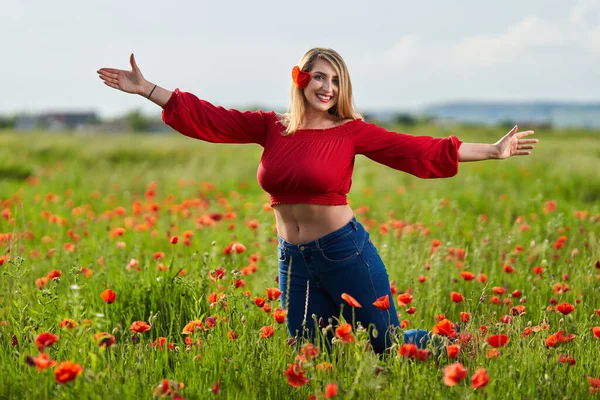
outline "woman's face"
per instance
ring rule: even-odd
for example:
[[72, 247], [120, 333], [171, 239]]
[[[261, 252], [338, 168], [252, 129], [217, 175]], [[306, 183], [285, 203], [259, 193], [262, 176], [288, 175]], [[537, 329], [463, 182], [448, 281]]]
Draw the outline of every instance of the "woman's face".
[[319, 111], [325, 112], [337, 103], [339, 90], [339, 78], [336, 74], [335, 70], [329, 62], [318, 58], [310, 72], [312, 80], [304, 90], [304, 94], [307, 101], [308, 105]]

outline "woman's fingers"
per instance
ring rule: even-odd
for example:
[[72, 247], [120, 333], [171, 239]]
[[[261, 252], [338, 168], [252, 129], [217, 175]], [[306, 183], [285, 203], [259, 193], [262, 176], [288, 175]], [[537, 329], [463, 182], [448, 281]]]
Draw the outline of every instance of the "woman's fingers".
[[538, 139], [523, 139], [518, 141], [519, 144], [533, 144], [538, 143]]
[[117, 89], [119, 89], [119, 86], [113, 83], [112, 83], [105, 81], [104, 80], [104, 84], [105, 84], [110, 87]]
[[111, 68], [101, 68], [96, 72], [100, 73], [102, 72], [106, 73], [110, 73], [117, 74], [122, 70]]
[[131, 53], [130, 58], [130, 63], [133, 71], [139, 71], [139, 67], [138, 67], [133, 53]]

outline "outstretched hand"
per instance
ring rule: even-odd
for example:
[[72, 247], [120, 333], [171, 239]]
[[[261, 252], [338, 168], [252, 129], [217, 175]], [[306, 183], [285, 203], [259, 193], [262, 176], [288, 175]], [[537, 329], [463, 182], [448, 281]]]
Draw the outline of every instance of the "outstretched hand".
[[538, 139], [521, 139], [527, 136], [533, 135], [535, 131], [528, 131], [518, 132], [518, 126], [515, 125], [506, 135], [497, 142], [495, 144], [498, 150], [498, 159], [503, 159], [518, 155], [528, 155], [532, 152], [528, 150], [534, 149], [534, 144], [538, 142]]
[[102, 68], [97, 71], [99, 78], [103, 80], [106, 85], [127, 93], [138, 94], [144, 94], [144, 84], [146, 81], [135, 61], [133, 52], [130, 57], [130, 62], [132, 69], [131, 71], [115, 69], [113, 68]]

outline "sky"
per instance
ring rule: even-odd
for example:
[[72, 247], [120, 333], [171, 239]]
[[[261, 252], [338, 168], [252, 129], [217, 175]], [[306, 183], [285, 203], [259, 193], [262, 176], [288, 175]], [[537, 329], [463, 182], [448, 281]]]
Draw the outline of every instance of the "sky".
[[284, 110], [288, 103], [292, 68], [311, 47], [330, 47], [339, 52], [348, 65], [353, 86], [355, 103], [361, 112], [380, 110], [416, 110], [427, 105], [456, 100], [497, 101], [599, 101], [600, 94], [600, 0], [505, 0], [501, 2], [472, 1], [330, 0], [321, 2], [276, 0], [260, 1], [197, 0], [191, 1], [120, 0], [86, 1], [2, 0], [0, 11], [0, 41], [2, 52], [0, 67], [0, 114], [70, 111], [94, 111], [104, 118], [115, 117], [136, 109], [148, 115], [159, 115], [160, 108], [142, 97], [123, 93], [104, 85], [95, 72], [102, 67], [129, 69], [129, 54], [134, 53], [139, 67], [147, 80], [170, 90], [177, 88], [227, 108], [260, 107], [265, 110]]

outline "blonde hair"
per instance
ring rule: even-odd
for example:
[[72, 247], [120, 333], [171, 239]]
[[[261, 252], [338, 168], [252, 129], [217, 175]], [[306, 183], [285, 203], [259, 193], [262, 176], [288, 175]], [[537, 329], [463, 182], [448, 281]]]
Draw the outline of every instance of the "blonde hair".
[[[300, 61], [298, 65], [301, 70], [306, 72], [310, 72], [314, 66], [315, 62], [320, 59], [324, 60], [330, 63], [338, 76], [339, 81], [338, 100], [334, 106], [328, 110], [328, 113], [334, 115], [340, 120], [347, 119], [358, 119], [363, 117], [356, 110], [352, 96], [352, 87], [350, 77], [345, 63], [341, 56], [334, 50], [327, 48], [313, 48], [306, 52]], [[287, 112], [283, 114], [281, 122], [286, 126], [285, 135], [291, 135], [299, 128], [304, 116], [306, 104], [306, 100], [302, 89], [299, 88], [292, 82], [290, 91], [291, 99]]]

